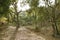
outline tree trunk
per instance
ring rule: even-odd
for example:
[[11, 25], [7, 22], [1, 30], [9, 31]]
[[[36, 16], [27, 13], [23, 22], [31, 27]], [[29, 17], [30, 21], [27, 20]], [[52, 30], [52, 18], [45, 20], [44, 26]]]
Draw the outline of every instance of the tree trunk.
[[55, 4], [54, 8], [52, 12], [54, 16], [53, 17], [53, 23], [55, 23], [51, 25], [53, 25], [54, 33], [56, 35], [60, 34], [59, 33], [57, 26], [56, 19], [56, 12], [57, 0], [55, 0]]
[[17, 14], [17, 23], [16, 21], [17, 24], [16, 29], [13, 34], [11, 38], [9, 39], [11, 40], [15, 40], [16, 36], [17, 33], [20, 26], [19, 25], [19, 14], [17, 12], [16, 16]]
[[16, 36], [17, 33], [20, 26], [19, 23], [19, 13], [21, 12], [17, 12], [17, 3], [14, 4], [15, 13], [17, 17], [16, 16], [17, 20], [16, 23], [17, 25], [15, 30], [11, 38], [9, 39], [11, 40], [15, 40]]
[[59, 33], [57, 26], [56, 21], [53, 20], [52, 24], [54, 35], [58, 35]]
[[52, 10], [52, 28], [53, 26], [54, 35], [55, 35], [59, 34], [58, 27], [57, 29], [56, 17], [56, 4], [55, 6]]

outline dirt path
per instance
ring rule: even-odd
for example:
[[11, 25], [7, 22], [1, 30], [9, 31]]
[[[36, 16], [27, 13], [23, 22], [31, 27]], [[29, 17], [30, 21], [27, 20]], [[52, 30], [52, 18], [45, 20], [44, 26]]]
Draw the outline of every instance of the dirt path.
[[[60, 40], [60, 38], [56, 38], [52, 37], [49, 33], [51, 32], [49, 31], [50, 32], [46, 32], [46, 35], [40, 32], [40, 33], [33, 32], [33, 31], [25, 27], [21, 27], [20, 29], [19, 27], [18, 33], [17, 31], [16, 38], [14, 39], [19, 40]], [[10, 26], [6, 31], [4, 36], [3, 37], [2, 36], [3, 40], [9, 40], [13, 33], [15, 29], [15, 27]], [[44, 32], [45, 34], [45, 31]], [[37, 34], [38, 34], [38, 35], [37, 36]]]
[[16, 40], [44, 40], [46, 39], [42, 37], [37, 35], [26, 28], [25, 27], [21, 27], [18, 31], [17, 35], [16, 36]]
[[[50, 32], [46, 32], [46, 35], [40, 32], [40, 33], [33, 32], [33, 31], [25, 27], [20, 27], [22, 28], [19, 28], [18, 32], [17, 32], [15, 40], [60, 40], [60, 38], [56, 38], [52, 37], [49, 33], [51, 32], [49, 31]], [[4, 36], [3, 38], [2, 36], [3, 40], [9, 40], [13, 33], [15, 29], [15, 27], [10, 26], [6, 31]], [[44, 32], [45, 34], [45, 31]], [[37, 34], [38, 34], [38, 35], [37, 36]]]
[[[45, 40], [45, 38], [41, 36], [36, 34], [30, 30], [25, 27], [20, 27], [22, 28], [19, 28], [18, 32], [17, 32], [15, 40]], [[15, 29], [16, 28], [11, 26], [6, 30], [8, 31], [4, 34], [7, 35], [2, 39], [5, 40], [9, 40], [11, 37]]]

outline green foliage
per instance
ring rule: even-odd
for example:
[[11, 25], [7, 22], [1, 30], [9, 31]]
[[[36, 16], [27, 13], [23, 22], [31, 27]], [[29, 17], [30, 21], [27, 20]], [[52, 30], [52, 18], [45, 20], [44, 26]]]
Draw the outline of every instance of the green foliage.
[[5, 16], [7, 12], [8, 13], [10, 2], [10, 0], [0, 0], [0, 16], [1, 16], [5, 14]]
[[32, 8], [33, 6], [33, 8], [38, 6], [39, 4], [39, 0], [29, 0], [29, 3]]

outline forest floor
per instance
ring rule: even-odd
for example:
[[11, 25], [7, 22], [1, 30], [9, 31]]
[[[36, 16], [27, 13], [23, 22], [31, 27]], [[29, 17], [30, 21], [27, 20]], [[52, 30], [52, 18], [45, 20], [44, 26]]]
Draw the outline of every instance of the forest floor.
[[[29, 29], [29, 28], [24, 27], [20, 27], [16, 35], [16, 38], [14, 39], [19, 40], [60, 40], [60, 38], [55, 38], [51, 35], [49, 33], [51, 32], [47, 31], [49, 32], [42, 31], [42, 32], [34, 32], [34, 31]], [[10, 26], [7, 30], [6, 35], [8, 36], [5, 36], [4, 40], [9, 40], [9, 39], [12, 35], [15, 29], [15, 27]], [[45, 32], [45, 34], [43, 33], [44, 32]], [[50, 28], [50, 30], [51, 30], [51, 29]], [[9, 31], [8, 32], [8, 30], [9, 30]]]

